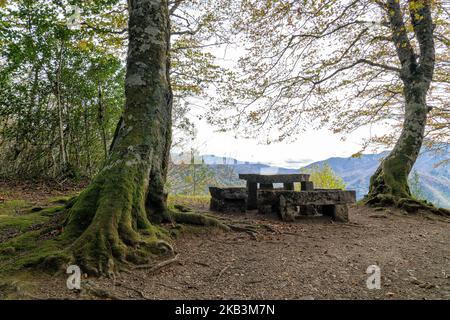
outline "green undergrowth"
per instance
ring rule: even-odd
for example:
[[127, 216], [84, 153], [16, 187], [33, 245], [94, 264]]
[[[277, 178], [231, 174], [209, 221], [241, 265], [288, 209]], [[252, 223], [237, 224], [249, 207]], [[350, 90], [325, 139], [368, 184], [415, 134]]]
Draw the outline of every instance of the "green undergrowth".
[[27, 267], [44, 261], [46, 256], [50, 253], [55, 252], [60, 252], [68, 242], [63, 237], [58, 236], [61, 232], [61, 220], [64, 214], [64, 206], [59, 206], [42, 210], [38, 212], [31, 212], [16, 216], [0, 216], [0, 277], [4, 274], [21, 270]]
[[48, 199], [48, 203], [51, 204], [67, 204], [75, 200], [78, 194], [72, 194], [74, 195], [70, 195], [54, 197]]
[[49, 216], [42, 213], [29, 213], [31, 214], [17, 215], [13, 216], [7, 215], [0, 215], [0, 231], [11, 229], [17, 229], [17, 231], [25, 231], [29, 228], [35, 225], [41, 224], [47, 222], [49, 218]]
[[380, 208], [387, 208], [392, 207], [400, 209], [408, 213], [430, 213], [445, 216], [450, 216], [450, 210], [443, 208], [438, 208], [434, 206], [431, 202], [424, 200], [418, 200], [413, 197], [403, 198], [396, 197], [392, 195], [388, 194], [377, 194], [376, 196], [368, 197], [362, 200], [363, 203], [371, 207]]
[[0, 204], [0, 216], [7, 216], [20, 214], [24, 209], [32, 207], [29, 203], [24, 200], [8, 200]]
[[197, 209], [206, 209], [209, 207], [210, 197], [209, 195], [199, 195], [195, 196], [189, 195], [174, 195], [170, 194], [168, 198], [168, 204], [169, 206], [180, 205]]
[[[51, 200], [48, 207], [42, 208], [35, 208], [21, 201], [14, 201], [2, 206], [3, 210], [0, 216], [0, 279], [6, 276], [11, 276], [20, 272], [28, 271], [43, 271], [51, 274], [62, 271], [61, 267], [70, 263], [72, 257], [67, 250], [75, 239], [69, 238], [68, 233], [64, 231], [64, 223], [74, 199], [73, 197], [62, 197]], [[150, 241], [159, 239], [169, 243], [184, 234], [198, 234], [206, 232], [211, 232], [210, 228], [204, 228], [204, 226], [215, 227], [219, 230], [221, 226], [210, 217], [196, 214], [190, 208], [201, 203], [209, 203], [209, 198], [203, 197], [173, 196], [169, 202], [169, 208], [174, 220], [160, 225], [151, 225], [152, 231], [146, 240]], [[186, 201], [178, 201], [181, 199]]]

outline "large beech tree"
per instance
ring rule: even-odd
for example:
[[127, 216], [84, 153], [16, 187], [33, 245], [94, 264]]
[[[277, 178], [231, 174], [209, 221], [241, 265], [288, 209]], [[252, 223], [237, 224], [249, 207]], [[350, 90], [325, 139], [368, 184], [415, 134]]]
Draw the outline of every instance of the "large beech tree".
[[76, 200], [69, 212], [64, 231], [63, 237], [76, 240], [63, 252], [64, 260], [69, 259], [81, 266], [84, 271], [93, 274], [110, 274], [119, 270], [123, 262], [145, 263], [153, 253], [172, 252], [171, 246], [165, 241], [164, 231], [151, 223], [166, 220], [174, 220], [199, 224], [216, 223], [216, 221], [192, 214], [177, 214], [168, 212], [164, 191], [171, 138], [172, 93], [169, 74], [170, 21], [167, 0], [130, 0], [129, 5], [129, 18], [128, 31], [129, 37], [125, 91], [126, 101], [124, 113], [117, 129], [108, 160], [105, 166]]
[[161, 219], [165, 212], [165, 203], [163, 189], [167, 168], [167, 163], [171, 138], [171, 122], [172, 94], [169, 77], [169, 47], [170, 29], [167, 0], [130, 0], [129, 5], [129, 37], [125, 91], [126, 100], [124, 112], [106, 165], [94, 179], [90, 185], [78, 198], [70, 211], [65, 231], [66, 235], [77, 238], [69, 250], [77, 261], [87, 272], [100, 273], [108, 273], [114, 271], [116, 260], [136, 259], [139, 252], [144, 253], [145, 247], [154, 248], [155, 241], [144, 240], [142, 233], [155, 240], [158, 232], [149, 222], [149, 218]]
[[435, 64], [435, 49], [433, 33], [435, 28], [432, 17], [431, 0], [410, 0], [408, 8], [412, 27], [420, 51], [416, 53], [409, 39], [401, 6], [398, 0], [388, 0], [383, 6], [387, 16], [398, 58], [400, 62], [399, 76], [403, 84], [403, 93], [405, 102], [403, 127], [400, 136], [391, 152], [384, 160], [371, 178], [369, 194], [366, 201], [371, 204], [393, 204], [406, 205], [405, 201], [410, 202], [411, 194], [408, 184], [408, 176], [418, 156], [423, 143], [424, 135], [428, 114], [431, 109], [427, 104], [427, 94], [433, 79]]
[[[240, 14], [234, 18], [233, 27], [244, 34], [246, 52], [240, 58], [241, 75], [231, 91], [229, 84], [221, 93], [224, 98], [212, 114], [211, 121], [227, 128], [246, 128], [248, 135], [266, 129], [270, 139], [282, 140], [301, 132], [302, 125], [313, 123], [333, 129], [336, 133], [349, 133], [363, 126], [379, 124], [385, 128], [393, 128], [388, 134], [378, 134], [374, 128], [371, 143], [385, 143], [394, 147], [388, 157], [383, 161], [371, 180], [370, 191], [366, 199], [369, 204], [397, 205], [409, 208], [422, 206], [412, 200], [407, 179], [421, 149], [426, 133], [432, 133], [433, 142], [441, 143], [448, 141], [447, 133], [449, 114], [439, 98], [449, 88], [441, 74], [448, 74], [448, 49], [449, 13], [444, 2], [429, 0], [318, 0], [300, 1], [278, 0], [269, 1], [253, 0], [241, 0]], [[221, 118], [216, 114], [226, 110]], [[438, 76], [433, 83], [436, 67]], [[227, 103], [231, 108], [222, 108]]]

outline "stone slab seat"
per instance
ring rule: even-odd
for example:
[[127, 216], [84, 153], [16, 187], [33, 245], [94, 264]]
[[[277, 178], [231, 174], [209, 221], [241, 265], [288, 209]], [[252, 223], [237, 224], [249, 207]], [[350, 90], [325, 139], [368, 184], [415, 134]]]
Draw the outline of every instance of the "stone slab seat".
[[211, 211], [224, 212], [224, 213], [231, 212], [241, 212], [245, 213], [247, 205], [247, 191], [245, 187], [228, 187], [224, 188], [216, 187], [209, 187], [210, 195], [211, 193], [210, 208]]
[[321, 190], [304, 191], [270, 190], [260, 190], [258, 193], [258, 209], [259, 213], [266, 213], [275, 212], [279, 214], [284, 221], [294, 221], [298, 211], [298, 207], [307, 206], [320, 206], [323, 214], [332, 217], [335, 221], [348, 222], [348, 204], [356, 203], [356, 192], [351, 190], [337, 190], [319, 189]]
[[282, 183], [285, 190], [294, 190], [294, 183], [301, 183], [301, 190], [306, 190], [313, 189], [313, 184], [309, 181], [310, 175], [308, 174], [274, 174], [270, 175], [256, 174], [239, 174], [239, 179], [246, 180], [247, 192], [248, 196], [247, 203], [247, 209], [250, 210], [257, 209], [257, 201], [258, 183], [261, 190], [270, 190], [274, 189], [273, 186], [274, 183]]
[[265, 184], [278, 183], [292, 183], [297, 182], [308, 181], [310, 176], [309, 174], [275, 174], [271, 175], [251, 174], [239, 174], [239, 179], [245, 180], [249, 182]]

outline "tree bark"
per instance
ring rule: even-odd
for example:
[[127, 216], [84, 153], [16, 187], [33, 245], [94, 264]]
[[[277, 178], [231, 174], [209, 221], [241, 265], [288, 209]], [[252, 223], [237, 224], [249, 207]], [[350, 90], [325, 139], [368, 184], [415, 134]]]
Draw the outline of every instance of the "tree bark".
[[63, 112], [61, 92], [61, 79], [62, 69], [64, 45], [61, 41], [61, 47], [59, 57], [57, 73], [56, 80], [56, 87], [55, 89], [56, 93], [58, 117], [59, 130], [60, 148], [60, 171], [63, 172], [66, 170], [67, 165], [66, 154], [66, 150], [64, 136]]
[[405, 100], [405, 116], [402, 131], [398, 140], [392, 151], [382, 162], [371, 179], [369, 193], [365, 202], [374, 205], [394, 205], [401, 206], [413, 199], [408, 184], [408, 177], [421, 149], [429, 109], [426, 102], [426, 98], [433, 76], [435, 55], [433, 37], [433, 25], [429, 0], [422, 0], [420, 5], [411, 1], [409, 9], [414, 30], [420, 49], [420, 58], [416, 55], [407, 35], [400, 5], [397, 0], [388, 0], [386, 8], [388, 13], [393, 39], [401, 65], [400, 77], [403, 82], [403, 92]]
[[160, 239], [164, 237], [161, 231], [150, 223], [150, 220], [161, 220], [167, 213], [164, 190], [171, 135], [171, 119], [172, 95], [169, 78], [169, 58], [168, 54], [170, 30], [167, 0], [130, 0], [129, 5], [129, 43], [125, 89], [126, 99], [125, 109], [105, 166], [93, 180], [89, 187], [83, 191], [71, 209], [65, 227], [64, 236], [75, 240], [68, 250], [71, 257], [86, 272], [94, 274], [110, 274], [117, 271], [121, 262], [129, 261], [137, 263], [145, 263], [151, 253], [171, 251], [171, 247]]
[[106, 163], [108, 155], [108, 149], [107, 140], [106, 129], [105, 116], [106, 112], [105, 107], [103, 101], [103, 94], [102, 85], [99, 81], [98, 88], [98, 123], [100, 127], [100, 131], [102, 140], [102, 144], [104, 153], [104, 163]]

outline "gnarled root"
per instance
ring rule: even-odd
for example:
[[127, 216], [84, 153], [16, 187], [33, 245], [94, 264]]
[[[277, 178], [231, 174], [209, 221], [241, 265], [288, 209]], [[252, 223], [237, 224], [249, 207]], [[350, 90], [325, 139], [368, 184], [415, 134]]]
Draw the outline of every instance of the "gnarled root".
[[450, 215], [450, 211], [446, 209], [434, 207], [431, 203], [424, 201], [414, 199], [411, 195], [407, 180], [407, 174], [406, 174], [398, 169], [398, 164], [399, 160], [394, 158], [386, 158], [371, 178], [370, 188], [369, 193], [363, 201], [367, 205], [374, 207], [394, 207], [402, 209], [409, 213], [415, 213], [421, 211], [439, 215]]
[[189, 212], [181, 212], [171, 211], [170, 214], [172, 221], [183, 224], [188, 224], [202, 226], [216, 227], [229, 232], [230, 228], [227, 225], [221, 222], [217, 219], [200, 214]]
[[374, 207], [393, 207], [401, 209], [409, 213], [427, 212], [438, 215], [446, 216], [450, 216], [450, 210], [442, 208], [437, 208], [430, 203], [426, 201], [417, 200], [411, 197], [404, 198], [396, 197], [390, 194], [377, 194], [377, 195], [364, 199], [364, 203], [369, 206]]
[[112, 276], [128, 263], [139, 264], [144, 264], [149, 262], [154, 254], [173, 255], [173, 249], [167, 241], [170, 236], [162, 229], [152, 225], [148, 219], [145, 204], [146, 193], [148, 182], [139, 165], [131, 166], [111, 166], [100, 173], [86, 190], [85, 189], [71, 206], [64, 227], [64, 231], [59, 240], [70, 243], [62, 252], [51, 254], [43, 261], [44, 264], [55, 266], [59, 264], [69, 263], [78, 265], [83, 272], [97, 276], [101, 275]]

